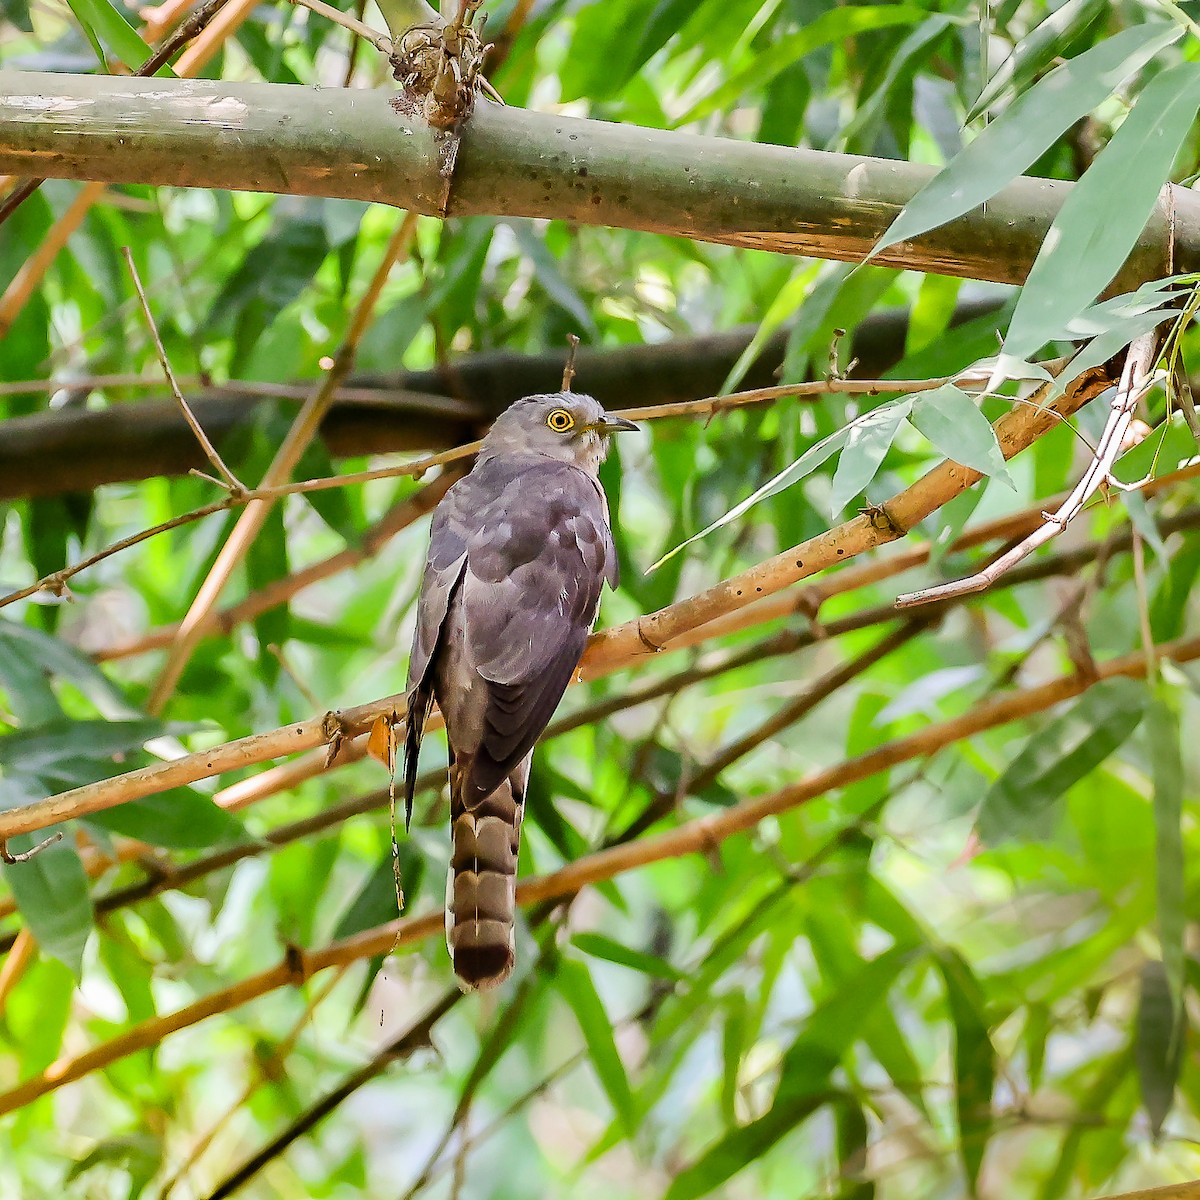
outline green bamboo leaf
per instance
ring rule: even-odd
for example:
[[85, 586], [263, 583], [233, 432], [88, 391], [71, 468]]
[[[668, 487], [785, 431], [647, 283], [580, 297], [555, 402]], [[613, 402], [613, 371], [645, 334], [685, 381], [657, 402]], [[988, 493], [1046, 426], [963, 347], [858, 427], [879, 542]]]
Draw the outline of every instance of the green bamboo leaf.
[[886, 69], [877, 85], [866, 98], [861, 101], [853, 117], [840, 132], [841, 145], [852, 148], [854, 141], [880, 117], [888, 103], [892, 100], [897, 83], [904, 78], [910, 79], [921, 58], [954, 23], [955, 19], [942, 13], [928, 17], [896, 47], [888, 57]]
[[40, 630], [11, 621], [0, 620], [0, 658], [16, 653], [40, 664], [44, 672], [72, 683], [92, 702], [102, 715], [111, 718], [131, 718], [140, 716], [139, 711], [129, 704], [121, 692], [92, 661], [66, 642]]
[[151, 719], [118, 721], [91, 720], [79, 721], [61, 720], [47, 725], [15, 731], [0, 738], [0, 765], [30, 774], [53, 769], [62, 761], [72, 762], [77, 759], [110, 760], [115, 756], [139, 749], [149, 740], [171, 733], [189, 730], [191, 726]]
[[926, 18], [929, 14], [917, 6], [900, 4], [840, 7], [824, 13], [801, 30], [775, 41], [742, 70], [726, 80], [673, 123], [674, 128], [695, 122], [715, 112], [728, 109], [748, 90], [761, 88], [775, 78], [779, 73], [816, 49], [868, 32], [890, 26], [915, 23]]
[[1166, 969], [1162, 961], [1150, 960], [1143, 965], [1140, 978], [1140, 995], [1136, 1019], [1134, 1052], [1143, 1104], [1149, 1117], [1154, 1138], [1158, 1138], [1164, 1121], [1171, 1110], [1182, 1061], [1183, 1039], [1181, 1022], [1174, 1004]]
[[[397, 917], [396, 881], [392, 850], [389, 845], [339, 920], [333, 935], [335, 939], [341, 939], [381, 925]], [[424, 878], [426, 863], [424, 858], [410, 841], [406, 840], [398, 846], [400, 870], [406, 909], [417, 898]]]
[[965, 960], [956, 951], [944, 950], [938, 954], [938, 964], [943, 978], [954, 1031], [955, 1096], [959, 1133], [959, 1147], [971, 1194], [976, 1194], [979, 1174], [989, 1138], [993, 1132], [992, 1099], [996, 1076], [996, 1055], [989, 1033], [984, 992]]
[[846, 441], [854, 423], [828, 436], [808, 449], [801, 457], [719, 518], [675, 547], [647, 569], [653, 572], [688, 546], [737, 519], [760, 501], [774, 495], [808, 475], [836, 452]]
[[1200, 538], [1193, 533], [1188, 535], [1171, 557], [1168, 571], [1155, 593], [1150, 605], [1150, 617], [1151, 629], [1155, 642], [1169, 641], [1182, 634], [1187, 603], [1200, 570]]
[[578, 949], [591, 956], [636, 970], [655, 978], [676, 981], [684, 978], [683, 973], [658, 956], [632, 949], [601, 934], [590, 932], [582, 932], [572, 937], [571, 942]]
[[1086, 115], [1183, 32], [1170, 24], [1150, 23], [1129, 27], [1052, 71], [1018, 99], [908, 202], [872, 251], [872, 256], [901, 241], [915, 238], [966, 213], [991, 198], [1013, 179], [1023, 173], [1073, 124]]
[[152, 845], [173, 849], [200, 849], [252, 840], [241, 822], [206, 796], [186, 788], [177, 788], [160, 794], [131, 801], [91, 815], [86, 819], [89, 825], [144, 841]]
[[50, 684], [49, 675], [41, 661], [18, 640], [6, 637], [8, 623], [0, 621], [0, 690], [5, 696], [8, 708], [19, 720], [22, 726], [36, 726], [64, 720], [64, 715]]
[[1071, 42], [1109, 8], [1109, 0], [1069, 0], [1047, 16], [1019, 41], [989, 81], [964, 119], [967, 124], [992, 106], [1000, 95], [1011, 87], [1019, 89], [1049, 63], [1060, 57]]
[[1145, 685], [1135, 680], [1116, 678], [1097, 683], [1065, 712], [1043, 725], [1030, 739], [985, 795], [977, 825], [980, 838], [989, 845], [1020, 838], [1038, 839], [1051, 833], [1058, 803], [1069, 788], [1093, 770], [1131, 735], [1144, 716], [1147, 699]]
[[945, 457], [984, 474], [999, 479], [1015, 491], [1016, 486], [1011, 477], [991, 425], [973, 400], [952, 383], [916, 397], [909, 421]]
[[1200, 64], [1185, 62], [1161, 72], [1147, 84], [1128, 117], [1067, 197], [1046, 236], [1017, 302], [1005, 341], [1005, 353], [1024, 358], [1032, 354], [1097, 297], [1127, 259], [1152, 212], [1175, 159], [1194, 123], [1200, 102]]
[[897, 401], [877, 408], [848, 427], [845, 446], [842, 450], [834, 477], [829, 502], [831, 514], [835, 519], [849, 501], [863, 491], [875, 477], [893, 441], [911, 412], [914, 402], [911, 398]]
[[[23, 862], [1, 864], [4, 877], [20, 912], [38, 945], [48, 954], [61, 962], [79, 979], [84, 947], [93, 925], [93, 909], [83, 864], [71, 840], [64, 837]], [[14, 776], [0, 778], [0, 811], [18, 805], [29, 790], [29, 782]], [[35, 835], [25, 834], [9, 837], [7, 845], [12, 855], [19, 855], [60, 830], [48, 827]]]
[[722, 1030], [721, 1110], [726, 1124], [733, 1126], [737, 1120], [736, 1104], [742, 1060], [747, 1048], [750, 1021], [749, 1004], [744, 993], [734, 992], [726, 1000]]
[[813, 1112], [834, 1097], [829, 1078], [858, 1037], [865, 1020], [884, 999], [901, 971], [913, 961], [916, 953], [909, 947], [895, 947], [872, 960], [843, 987], [812, 1013], [784, 1058], [779, 1085], [770, 1110], [762, 1117], [728, 1134], [674, 1178], [664, 1200], [694, 1200], [711, 1192], [760, 1157]]
[[796, 311], [808, 298], [815, 274], [812, 267], [795, 270], [782, 286], [762, 318], [751, 340], [734, 363], [719, 390], [718, 395], [726, 395], [738, 387], [751, 365], [758, 359], [763, 347], [771, 337]]
[[586, 966], [582, 962], [564, 958], [559, 961], [555, 975], [555, 983], [575, 1015], [587, 1046], [591, 1063], [627, 1135], [632, 1136], [635, 1130], [634, 1105], [627, 1076], [613, 1037], [612, 1025]]
[[[106, 46], [109, 54], [119, 59], [131, 72], [137, 70], [153, 53], [152, 49], [140, 36], [121, 11], [106, 0], [68, 0], [69, 5], [97, 52], [102, 69], [107, 70], [106, 56], [100, 46]], [[174, 72], [165, 65], [156, 73], [156, 77], [175, 77]]]
[[863, 1177], [867, 1164], [869, 1126], [863, 1105], [853, 1097], [849, 1097], [836, 1108], [837, 1156], [842, 1187], [837, 1194], [839, 1200], [874, 1200], [876, 1193], [874, 1180]]
[[1156, 864], [1156, 885], [1161, 956], [1176, 1014], [1184, 1018], [1184, 940], [1187, 914], [1182, 816], [1184, 781], [1182, 737], [1178, 691], [1160, 680], [1154, 697], [1150, 702], [1144, 728], [1153, 781]]
[[1160, 564], [1167, 568], [1170, 563], [1170, 555], [1143, 494], [1139, 492], [1125, 491], [1120, 493], [1122, 503], [1130, 518], [1131, 523], [1141, 538], [1153, 551]]

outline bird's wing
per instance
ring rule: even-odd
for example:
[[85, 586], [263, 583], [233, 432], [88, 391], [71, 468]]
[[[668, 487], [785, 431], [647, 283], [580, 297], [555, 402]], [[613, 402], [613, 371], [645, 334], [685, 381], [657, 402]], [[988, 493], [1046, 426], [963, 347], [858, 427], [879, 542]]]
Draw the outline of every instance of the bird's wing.
[[483, 799], [528, 754], [548, 722], [578, 664], [596, 616], [602, 585], [615, 558], [603, 495], [594, 479], [573, 466], [548, 460], [526, 460], [506, 467], [512, 474], [498, 491], [496, 504], [469, 540], [461, 593], [467, 639], [480, 676], [489, 683], [484, 733], [464, 785], [464, 799]]
[[431, 526], [430, 543], [417, 607], [416, 624], [409, 662], [405, 749], [405, 792], [406, 826], [411, 817], [420, 746], [426, 721], [433, 701], [432, 661], [451, 600], [465, 569], [468, 540], [478, 530], [476, 515], [489, 498], [480, 488], [478, 478], [469, 474], [448, 490], [436, 509]]

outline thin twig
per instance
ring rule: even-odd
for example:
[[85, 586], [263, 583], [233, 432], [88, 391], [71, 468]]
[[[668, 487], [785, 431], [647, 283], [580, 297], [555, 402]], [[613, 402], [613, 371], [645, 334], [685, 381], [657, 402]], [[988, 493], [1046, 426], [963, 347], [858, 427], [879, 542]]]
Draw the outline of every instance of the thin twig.
[[377, 50], [390, 58], [393, 52], [393, 42], [389, 36], [370, 27], [360, 20], [329, 5], [320, 0], [289, 0], [289, 3], [301, 5], [347, 29], [368, 42]]
[[62, 831], [58, 831], [32, 847], [26, 851], [15, 853], [9, 850], [7, 837], [0, 838], [0, 860], [7, 864], [12, 865], [26, 862], [62, 839], [64, 835]]
[[[168, 1200], [169, 1195], [201, 1158], [224, 1127], [245, 1107], [266, 1078], [261, 1069], [256, 1076], [247, 1082], [240, 1095], [194, 1144], [159, 1192], [158, 1200]], [[271, 1058], [281, 1063], [290, 1055], [317, 1008], [342, 978], [346, 968], [342, 967], [307, 1001], [303, 1011], [291, 1029], [273, 1049]]]
[[1128, 351], [1121, 379], [1111, 404], [1109, 416], [1093, 457], [1082, 478], [1063, 503], [1052, 513], [1046, 513], [1044, 523], [1020, 543], [983, 570], [968, 577], [897, 597], [896, 608], [907, 608], [950, 597], [984, 591], [1007, 570], [1061, 533], [1094, 493], [1104, 484], [1113, 482], [1112, 468], [1123, 447], [1124, 439], [1137, 404], [1150, 386], [1152, 368], [1157, 352], [1157, 336], [1153, 331], [1134, 340]]
[[[356, 566], [376, 555], [391, 539], [434, 508], [443, 495], [464, 472], [459, 465], [453, 464], [417, 492], [396, 503], [362, 534], [357, 545], [349, 546], [250, 593], [240, 601], [215, 612], [205, 627], [205, 633], [227, 635], [237, 626], [288, 602], [306, 588]], [[168, 646], [179, 629], [177, 623], [153, 629], [138, 637], [94, 652], [93, 657], [100, 662], [127, 658]]]
[[568, 333], [567, 338], [569, 348], [563, 371], [561, 391], [569, 393], [576, 373], [575, 363], [577, 350], [581, 339], [573, 333]]
[[456, 988], [447, 991], [415, 1024], [381, 1050], [366, 1064], [343, 1081], [341, 1085], [323, 1097], [320, 1103], [310, 1108], [295, 1122], [218, 1185], [209, 1195], [207, 1200], [223, 1200], [238, 1190], [264, 1166], [341, 1104], [348, 1096], [391, 1066], [430, 1044], [431, 1031], [444, 1015], [463, 999], [464, 994]]
[[207, 436], [184, 397], [172, 368], [155, 321], [130, 248], [126, 245], [122, 250], [163, 371], [170, 389], [188, 424], [208, 459], [232, 495], [240, 495], [248, 491], [225, 463]]
[[[337, 389], [351, 370], [360, 343], [393, 266], [405, 256], [416, 231], [417, 214], [406, 213], [393, 233], [372, 278], [354, 311], [330, 370], [297, 415], [262, 479], [262, 487], [275, 487], [285, 482], [316, 433]], [[241, 562], [265, 522], [270, 509], [270, 501], [253, 500], [247, 505], [208, 573], [181, 624], [179, 634], [146, 703], [151, 715], [162, 711], [200, 639], [204, 623], [237, 565]]]

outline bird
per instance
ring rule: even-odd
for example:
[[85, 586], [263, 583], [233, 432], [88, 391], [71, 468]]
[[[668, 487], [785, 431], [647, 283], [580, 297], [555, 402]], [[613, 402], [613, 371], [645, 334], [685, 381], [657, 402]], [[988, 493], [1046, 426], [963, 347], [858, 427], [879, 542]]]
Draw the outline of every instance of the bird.
[[448, 743], [452, 845], [446, 900], [447, 943], [458, 982], [464, 991], [494, 989], [510, 975], [515, 962], [515, 892], [520, 829], [533, 749], [577, 668], [597, 615], [604, 581], [617, 588], [618, 570], [607, 500], [597, 475], [613, 432], [639, 429], [635, 423], [608, 413], [593, 397], [565, 389], [521, 398], [500, 414], [484, 437], [472, 470], [449, 489], [434, 510], [408, 669], [404, 790], [407, 825], [411, 817], [421, 739], [434, 700], [443, 716]]

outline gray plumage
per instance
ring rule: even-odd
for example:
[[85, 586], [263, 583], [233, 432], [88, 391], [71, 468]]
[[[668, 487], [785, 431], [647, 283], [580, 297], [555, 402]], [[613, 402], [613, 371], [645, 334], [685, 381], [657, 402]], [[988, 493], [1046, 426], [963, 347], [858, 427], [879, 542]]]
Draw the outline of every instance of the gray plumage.
[[449, 490], [435, 509], [409, 668], [405, 766], [406, 813], [411, 816], [418, 755], [425, 722], [435, 699], [444, 717], [449, 745], [453, 847], [447, 897], [447, 938], [456, 973], [465, 988], [489, 988], [503, 982], [513, 967], [515, 891], [520, 825], [532, 751], [576, 669], [597, 614], [603, 582], [617, 585], [617, 567], [606, 500], [596, 476], [611, 432], [637, 427], [610, 415], [591, 397], [564, 392], [524, 398], [500, 415], [485, 438], [473, 470]]

